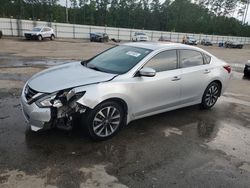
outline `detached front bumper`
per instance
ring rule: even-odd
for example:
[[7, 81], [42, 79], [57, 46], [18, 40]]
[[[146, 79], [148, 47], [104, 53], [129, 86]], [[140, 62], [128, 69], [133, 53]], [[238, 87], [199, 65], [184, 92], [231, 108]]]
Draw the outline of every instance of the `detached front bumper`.
[[23, 91], [21, 97], [21, 104], [22, 110], [24, 117], [28, 123], [31, 127], [31, 130], [36, 131], [38, 131], [42, 129], [47, 129], [51, 127], [51, 109], [49, 108], [41, 108], [36, 105], [34, 101], [32, 104], [28, 104]]

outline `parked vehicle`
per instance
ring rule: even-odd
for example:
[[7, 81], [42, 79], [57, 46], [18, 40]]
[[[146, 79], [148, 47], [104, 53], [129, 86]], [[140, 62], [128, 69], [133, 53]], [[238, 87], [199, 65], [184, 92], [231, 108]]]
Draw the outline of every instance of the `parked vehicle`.
[[245, 64], [244, 72], [244, 76], [250, 77], [250, 60], [247, 61], [249, 62]]
[[93, 32], [95, 33], [90, 33], [90, 41], [93, 42], [108, 42], [109, 41], [109, 37], [107, 33]]
[[193, 45], [197, 45], [197, 41], [194, 37], [188, 36], [184, 36], [183, 39], [182, 43], [184, 44]]
[[149, 39], [149, 38], [145, 33], [141, 32], [135, 32], [133, 36], [132, 35], [132, 40], [133, 42], [142, 41], [148, 41]]
[[226, 41], [224, 45], [226, 48], [235, 48], [242, 49], [243, 48], [243, 44], [239, 42], [235, 41]]
[[55, 34], [52, 28], [44, 26], [42, 27], [35, 27], [30, 31], [25, 32], [24, 35], [27, 40], [31, 40], [31, 39], [35, 40], [39, 40], [40, 41], [46, 38], [50, 38], [48, 39], [53, 40], [55, 39]]
[[213, 45], [211, 41], [208, 39], [202, 39], [201, 41], [201, 45], [210, 46], [212, 46]]
[[24, 116], [31, 126], [31, 130], [36, 131], [58, 126], [67, 128], [75, 117], [82, 117], [81, 125], [85, 127], [91, 137], [96, 140], [104, 140], [113, 136], [125, 125], [134, 120], [160, 113], [196, 104], [200, 104], [202, 108], [207, 109], [212, 108], [225, 90], [231, 76], [231, 68], [228, 64], [202, 49], [181, 44], [171, 43], [140, 43], [129, 43], [113, 47], [110, 49], [86, 61], [65, 64], [45, 70], [31, 77], [24, 86], [21, 97], [21, 103]]
[[2, 38], [3, 34], [1, 30], [0, 31], [0, 40]]
[[171, 39], [170, 38], [165, 36], [161, 36], [159, 39], [159, 41], [162, 41], [171, 42]]
[[218, 47], [224, 47], [224, 43], [225, 42], [221, 41], [218, 43]]

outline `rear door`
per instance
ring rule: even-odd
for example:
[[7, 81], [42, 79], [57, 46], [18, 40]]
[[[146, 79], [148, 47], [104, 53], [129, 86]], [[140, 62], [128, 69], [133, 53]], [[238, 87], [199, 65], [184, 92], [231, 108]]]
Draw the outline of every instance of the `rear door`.
[[42, 31], [42, 34], [44, 38], [49, 37], [50, 37], [50, 28], [44, 27]]
[[188, 103], [189, 103], [201, 100], [203, 94], [206, 88], [209, 83], [209, 76], [211, 73], [211, 65], [205, 60], [204, 56], [201, 52], [193, 50], [188, 50], [184, 49], [186, 50], [179, 50], [179, 59], [181, 74], [182, 79], [181, 82], [181, 100], [183, 104]]

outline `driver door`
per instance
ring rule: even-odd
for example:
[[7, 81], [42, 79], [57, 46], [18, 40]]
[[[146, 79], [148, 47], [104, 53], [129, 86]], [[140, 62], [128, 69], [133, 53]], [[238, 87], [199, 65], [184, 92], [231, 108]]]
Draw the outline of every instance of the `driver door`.
[[143, 66], [152, 68], [156, 71], [156, 75], [154, 77], [138, 76], [133, 78], [133, 96], [134, 101], [133, 110], [134, 114], [133, 115], [136, 119], [139, 118], [165, 111], [170, 108], [172, 108], [179, 105], [181, 89], [180, 88], [181, 72], [178, 68], [177, 57], [177, 50], [170, 50], [161, 52], [156, 55]]

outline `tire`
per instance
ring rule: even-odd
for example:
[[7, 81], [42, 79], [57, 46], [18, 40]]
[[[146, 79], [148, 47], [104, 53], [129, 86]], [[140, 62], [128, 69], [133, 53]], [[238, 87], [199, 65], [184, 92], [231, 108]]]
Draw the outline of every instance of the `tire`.
[[249, 73], [246, 66], [244, 69], [244, 75], [245, 77], [249, 76]]
[[55, 36], [52, 34], [50, 38], [50, 40], [55, 40]]
[[38, 35], [38, 40], [41, 41], [43, 40], [43, 37], [40, 35]]
[[201, 108], [204, 109], [209, 109], [213, 107], [217, 101], [221, 93], [221, 87], [217, 82], [213, 82], [209, 84], [204, 93], [202, 99]]
[[96, 141], [101, 141], [109, 139], [118, 133], [122, 126], [124, 122], [124, 118], [125, 116], [124, 109], [117, 103], [112, 101], [108, 101], [100, 104], [92, 110], [88, 112], [87, 113], [86, 117], [83, 118], [83, 122], [86, 129], [87, 128], [88, 133], [91, 139], [95, 140]]

